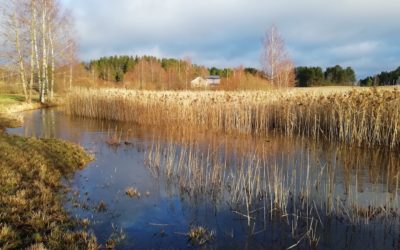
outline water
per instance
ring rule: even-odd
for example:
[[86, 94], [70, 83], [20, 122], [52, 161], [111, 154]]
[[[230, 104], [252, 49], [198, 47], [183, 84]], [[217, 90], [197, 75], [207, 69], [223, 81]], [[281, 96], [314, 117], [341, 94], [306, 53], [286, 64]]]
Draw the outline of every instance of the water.
[[[149, 128], [128, 124], [69, 117], [55, 108], [24, 112], [24, 124], [22, 128], [9, 129], [8, 132], [28, 136], [61, 138], [81, 145], [95, 156], [95, 160], [66, 183], [71, 187], [64, 205], [72, 216], [90, 220], [89, 230], [94, 232], [99, 242], [104, 246], [108, 240], [124, 236], [116, 249], [182, 249], [199, 247], [188, 240], [187, 231], [196, 226], [202, 226], [213, 232], [213, 238], [201, 247], [215, 249], [278, 249], [287, 248], [298, 243], [297, 247], [310, 249], [312, 239], [318, 240], [317, 249], [390, 249], [399, 247], [398, 191], [399, 156], [398, 151], [349, 147], [321, 142], [314, 142], [304, 138], [286, 138], [276, 135], [261, 138], [249, 136], [223, 135], [207, 131], [196, 131], [165, 127]], [[126, 196], [125, 191], [128, 187], [136, 188], [141, 194], [139, 198]], [[274, 205], [275, 200], [280, 206]]]

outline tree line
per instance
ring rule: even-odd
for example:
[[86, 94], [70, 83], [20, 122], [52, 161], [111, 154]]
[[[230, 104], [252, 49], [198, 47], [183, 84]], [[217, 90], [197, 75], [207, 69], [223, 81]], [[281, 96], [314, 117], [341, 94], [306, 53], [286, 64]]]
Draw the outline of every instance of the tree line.
[[[2, 7], [1, 19], [1, 37], [4, 42], [0, 49], [1, 60], [6, 62], [8, 72], [13, 72], [18, 78], [21, 85], [26, 101], [30, 102], [34, 92], [38, 92], [40, 102], [44, 103], [49, 99], [53, 99], [56, 79], [58, 73], [63, 73], [65, 81], [68, 73], [69, 80], [69, 84], [72, 85], [72, 66], [75, 61], [75, 43], [72, 28], [72, 19], [68, 12], [62, 9], [57, 0], [1, 0], [0, 3]], [[56, 72], [61, 69], [64, 72]]]
[[[234, 74], [235, 68], [224, 68], [210, 67], [212, 68], [208, 68], [209, 74], [212, 75], [216, 75], [221, 77], [222, 78], [226, 78], [230, 77]], [[243, 68], [243, 66], [241, 66], [237, 67], [242, 69], [244, 73], [253, 75], [254, 76], [260, 76], [260, 78], [263, 74], [263, 72], [262, 71], [252, 67], [249, 67]]]
[[[159, 59], [155, 57], [146, 55], [141, 57], [137, 56], [119, 56], [101, 57], [100, 59], [92, 60], [87, 64], [86, 69], [89, 71], [95, 71], [98, 78], [105, 81], [119, 82], [123, 82], [125, 74], [136, 67], [141, 68], [145, 64], [155, 64], [153, 65], [145, 65], [150, 66], [150, 72], [153, 67], [153, 74], [156, 63], [162, 70], [167, 71], [173, 68], [174, 74], [181, 75], [182, 72], [187, 72], [190, 67], [190, 77], [192, 77], [196, 74], [206, 77], [208, 75], [216, 75], [222, 78], [227, 78], [233, 75], [234, 68], [219, 68], [215, 67], [207, 68], [198, 65], [190, 64], [190, 60], [183, 60], [171, 58], [163, 58]], [[260, 73], [257, 69], [251, 68], [246, 68], [245, 71], [254, 74]], [[186, 80], [186, 76], [179, 79]], [[149, 70], [147, 68], [143, 70]], [[139, 72], [139, 74], [143, 72]]]
[[91, 75], [91, 85], [111, 85], [142, 89], [187, 89], [191, 87], [190, 82], [195, 78], [199, 76], [205, 78], [210, 75], [217, 75], [221, 77], [220, 89], [245, 89], [247, 84], [252, 88], [261, 87], [268, 84], [261, 71], [254, 68], [245, 68], [241, 66], [233, 68], [219, 68], [215, 67], [207, 68], [204, 66], [193, 64], [189, 58], [180, 59], [168, 58], [158, 58], [146, 55], [142, 56], [131, 56], [126, 55], [122, 56], [115, 56], [103, 57], [84, 63], [87, 74]]
[[386, 72], [388, 71], [382, 71], [381, 73], [374, 76], [369, 76], [361, 80], [360, 81], [360, 85], [363, 86], [374, 86], [393, 85], [400, 85], [400, 67], [398, 67], [398, 68], [392, 71]]
[[324, 72], [321, 67], [295, 67], [296, 81], [296, 85], [300, 87], [306, 87], [320, 85], [352, 85], [356, 82], [356, 78], [355, 71], [350, 67], [343, 68], [339, 65], [331, 67], [327, 67]]
[[123, 56], [115, 56], [103, 57], [99, 59], [92, 60], [85, 65], [86, 70], [92, 74], [92, 82], [100, 81], [118, 83], [124, 84], [124, 86], [134, 86], [140, 89], [147, 88], [145, 87], [159, 89], [167, 87], [168, 88], [178, 89], [188, 87], [188, 83], [196, 76], [207, 76], [208, 72], [206, 68], [192, 63], [190, 58], [181, 59], [167, 58], [157, 58], [153, 56], [129, 56], [125, 55]]

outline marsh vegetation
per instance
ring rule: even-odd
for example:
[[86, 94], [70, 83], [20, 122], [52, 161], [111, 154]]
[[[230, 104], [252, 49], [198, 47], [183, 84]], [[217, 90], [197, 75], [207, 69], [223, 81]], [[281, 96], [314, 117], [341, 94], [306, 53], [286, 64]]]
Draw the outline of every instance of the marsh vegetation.
[[[291, 22], [276, 15], [255, 15], [260, 8], [275, 9], [278, 5], [259, 4], [237, 10], [234, 21], [211, 13], [208, 5], [161, 3], [141, 4], [131, 7], [126, 0], [112, 13], [123, 14], [127, 10], [140, 20], [135, 23], [125, 17], [123, 24], [113, 23], [121, 18], [98, 19], [103, 11], [111, 12], [107, 4], [98, 4], [96, 11], [69, 11], [63, 6], [74, 1], [40, 0], [1, 0], [0, 39], [3, 43], [0, 49], [0, 249], [161, 249], [165, 248], [316, 249], [400, 249], [400, 206], [399, 202], [400, 166], [400, 93], [397, 87], [363, 88], [349, 86], [400, 85], [400, 69], [373, 75], [357, 82], [359, 77], [350, 65], [329, 66], [324, 70], [317, 65], [296, 66], [289, 52], [296, 52], [296, 61], [316, 63], [356, 62], [357, 70], [365, 74], [374, 68], [393, 66], [393, 60], [387, 60], [388, 65], [366, 65], [378, 61], [366, 58], [378, 52], [373, 39], [346, 44], [344, 34], [333, 35], [340, 39], [323, 45], [324, 39], [313, 39], [313, 19], [305, 25], [294, 23], [295, 31], [288, 28]], [[284, 20], [284, 31], [299, 38], [300, 43], [292, 42], [289, 50], [277, 26], [270, 25], [261, 44], [260, 68], [222, 66], [243, 60], [253, 66], [254, 45], [249, 39], [256, 37], [252, 30], [259, 30], [257, 22], [267, 23], [273, 20]], [[101, 52], [110, 55], [107, 38], [117, 42], [112, 51], [132, 51], [142, 55], [110, 56], [83, 62], [77, 56], [79, 47], [94, 51], [85, 55], [97, 56]], [[197, 30], [191, 35], [190, 19], [196, 19], [191, 10], [209, 19], [200, 18], [193, 24], [206, 27], [209, 20], [223, 32]], [[76, 43], [73, 18], [75, 14], [80, 20], [77, 34], [91, 35], [89, 46]], [[160, 22], [170, 32], [159, 32], [146, 28], [146, 22]], [[257, 27], [245, 32], [246, 37], [227, 33], [250, 25]], [[142, 51], [163, 55], [187, 55], [183, 58], [157, 58]], [[296, 16], [307, 17], [307, 5], [301, 4]], [[365, 58], [353, 58], [358, 53], [347, 53], [357, 49], [366, 54]], [[238, 24], [245, 12], [255, 17]], [[189, 56], [195, 56], [194, 62], [208, 62], [220, 65], [196, 65]], [[345, 29], [332, 30], [331, 24], [323, 29], [331, 34]], [[159, 12], [163, 15], [146, 15], [146, 11]], [[333, 59], [317, 58], [323, 52]], [[118, 32], [131, 30], [129, 37]], [[63, 103], [60, 109], [49, 107]], [[316, 45], [322, 49], [309, 52]], [[300, 33], [302, 27], [311, 28]], [[294, 87], [315, 86], [306, 89]], [[334, 85], [338, 87], [314, 87]], [[175, 37], [181, 38], [177, 45]], [[145, 15], [134, 15], [134, 11]]]
[[398, 244], [399, 207], [398, 194], [398, 168], [400, 160], [396, 148], [369, 146], [360, 147], [343, 143], [334, 143], [323, 137], [315, 140], [304, 135], [272, 133], [263, 136], [244, 133], [220, 133], [209, 130], [185, 127], [140, 126], [129, 123], [67, 116], [54, 110], [32, 112], [25, 116], [25, 126], [19, 130], [9, 130], [28, 135], [60, 137], [80, 143], [96, 156], [96, 160], [74, 176], [66, 205], [68, 211], [87, 223], [85, 227], [95, 234], [100, 244], [123, 249], [132, 248], [158, 248], [171, 244], [179, 248], [202, 245], [216, 248], [229, 246], [287, 248], [362, 248], [368, 246], [383, 248], [396, 248]]
[[395, 148], [400, 145], [400, 93], [396, 88], [388, 89], [350, 89], [326, 91], [317, 88], [312, 91], [303, 91], [295, 89], [260, 92], [190, 92], [184, 91], [180, 92], [164, 91], [166, 92], [135, 91], [116, 89], [76, 89], [66, 97], [66, 112], [70, 115], [118, 121], [128, 121], [143, 125], [159, 126], [163, 124], [174, 127], [181, 126], [230, 133], [250, 134], [264, 136], [271, 132], [279, 132], [289, 137], [298, 134], [318, 140], [323, 138], [333, 142], [341, 142], [352, 145], [380, 146]]
[[81, 169], [93, 158], [84, 151], [80, 146], [64, 141], [56, 139], [45, 139], [27, 138], [15, 135], [11, 135], [6, 132], [7, 128], [19, 127], [23, 125], [23, 118], [21, 114], [11, 112], [40, 107], [42, 105], [35, 103], [23, 103], [23, 97], [15, 94], [2, 94], [0, 98], [0, 206], [0, 249], [19, 249], [23, 248], [36, 249], [44, 249], [48, 248], [57, 249], [61, 248], [82, 249], [96, 249], [98, 245], [95, 236], [85, 230], [77, 230], [83, 222], [70, 216], [64, 209], [64, 194], [67, 190], [63, 180], [71, 178], [76, 171]]
[[71, 218], [64, 209], [60, 193], [64, 190], [61, 180], [71, 176], [75, 171], [82, 168], [91, 158], [80, 147], [54, 139], [41, 139], [25, 138], [0, 132], [0, 178], [1, 188], [0, 205], [1, 209], [0, 218], [0, 248], [5, 249], [18, 249], [28, 247], [35, 249], [44, 249], [45, 246], [54, 249], [67, 247], [95, 249], [97, 247], [96, 238], [92, 235], [84, 231], [73, 231], [80, 222]]
[[379, 231], [384, 227], [387, 232], [393, 233], [397, 232], [399, 207], [398, 190], [399, 159], [397, 155], [377, 150], [372, 156], [367, 151], [347, 146], [331, 145], [319, 149], [321, 145], [300, 140], [300, 149], [285, 143], [283, 138], [278, 137], [271, 143], [253, 142], [249, 146], [242, 141], [235, 145], [230, 141], [205, 144], [195, 139], [179, 141], [170, 140], [166, 142], [159, 140], [150, 146], [146, 159], [146, 164], [155, 178], [163, 179], [178, 186], [181, 193], [200, 200], [205, 197], [217, 206], [223, 201], [227, 203], [230, 211], [246, 222], [248, 235], [255, 235], [268, 231], [272, 223], [279, 221], [287, 227], [286, 231], [291, 237], [286, 242], [295, 242], [289, 248], [297, 246], [315, 248], [325, 232], [335, 233], [336, 228], [329, 225], [333, 222], [361, 229], [367, 227], [373, 228]]

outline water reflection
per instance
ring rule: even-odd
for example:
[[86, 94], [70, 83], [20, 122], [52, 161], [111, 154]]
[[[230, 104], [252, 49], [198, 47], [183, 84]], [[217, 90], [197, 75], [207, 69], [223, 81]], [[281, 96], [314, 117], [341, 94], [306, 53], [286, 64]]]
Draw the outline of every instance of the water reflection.
[[[366, 149], [311, 141], [305, 138], [287, 138], [274, 134], [264, 137], [222, 135], [206, 131], [198, 131], [169, 128], [140, 127], [127, 123], [118, 123], [70, 117], [55, 109], [25, 112], [25, 123], [22, 128], [9, 130], [9, 132], [39, 137], [57, 137], [79, 143], [95, 155], [96, 160], [74, 177], [66, 206], [72, 215], [91, 220], [90, 229], [95, 232], [100, 242], [104, 244], [113, 232], [123, 229], [126, 239], [118, 247], [122, 249], [137, 248], [186, 248], [190, 245], [185, 234], [193, 225], [201, 225], [216, 231], [216, 238], [206, 247], [215, 248], [286, 248], [291, 246], [311, 248], [317, 244], [318, 248], [367, 248], [388, 249], [398, 247], [399, 234], [398, 229], [398, 181], [400, 161], [398, 152], [379, 149]], [[126, 187], [135, 187], [142, 194], [139, 199], [130, 197], [125, 194]], [[104, 202], [104, 210], [98, 207]]]

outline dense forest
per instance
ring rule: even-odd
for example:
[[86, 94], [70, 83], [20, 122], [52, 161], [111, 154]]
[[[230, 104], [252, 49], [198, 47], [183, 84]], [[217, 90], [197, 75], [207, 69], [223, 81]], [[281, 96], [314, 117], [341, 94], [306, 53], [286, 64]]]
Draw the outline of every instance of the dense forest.
[[400, 66], [396, 69], [388, 72], [384, 71], [374, 76], [369, 76], [361, 80], [360, 81], [360, 85], [363, 86], [375, 86], [394, 85], [399, 85], [400, 83]]
[[[212, 68], [208, 68], [209, 75], [217, 75], [223, 78], [231, 77], [234, 73], [234, 69], [230, 68], [224, 68], [222, 69], [214, 67], [210, 67]], [[263, 73], [259, 70], [255, 68], [249, 67], [245, 68], [243, 68], [243, 70], [246, 74], [250, 74], [254, 76], [258, 76], [262, 77], [263, 75]]]
[[350, 67], [343, 68], [339, 65], [332, 67], [327, 67], [324, 72], [321, 67], [299, 67], [295, 68], [297, 86], [302, 87], [314, 86], [323, 85], [353, 85], [356, 81], [356, 76], [354, 70]]

